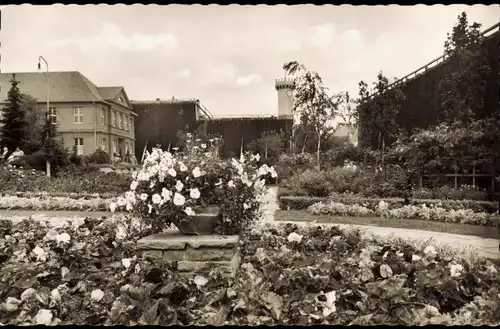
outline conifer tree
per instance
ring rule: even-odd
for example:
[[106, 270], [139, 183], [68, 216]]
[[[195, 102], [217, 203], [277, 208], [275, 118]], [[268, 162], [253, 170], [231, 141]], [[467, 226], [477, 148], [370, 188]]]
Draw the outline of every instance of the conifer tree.
[[23, 99], [18, 86], [19, 82], [15, 78], [15, 74], [12, 74], [11, 87], [8, 93], [6, 104], [2, 110], [2, 117], [0, 120], [1, 125], [0, 132], [1, 143], [2, 148], [6, 146], [12, 152], [18, 147], [23, 148], [25, 140], [25, 131], [27, 123], [26, 120], [25, 113], [22, 109]]

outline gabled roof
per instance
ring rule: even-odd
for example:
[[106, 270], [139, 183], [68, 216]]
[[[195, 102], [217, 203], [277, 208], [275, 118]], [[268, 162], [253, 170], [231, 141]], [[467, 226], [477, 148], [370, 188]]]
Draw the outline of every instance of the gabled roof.
[[119, 94], [122, 91], [123, 87], [99, 87], [98, 90], [101, 96], [106, 100], [115, 100], [115, 99]]
[[[114, 100], [117, 95], [121, 92], [125, 93], [123, 87], [98, 87], [78, 71], [69, 71], [67, 72], [49, 72], [49, 102], [102, 102]], [[24, 72], [20, 73], [15, 73], [16, 80], [20, 82], [18, 86], [22, 94], [27, 94], [35, 98], [40, 102], [46, 102], [47, 98], [47, 73], [43, 72]], [[0, 73], [0, 102], [4, 102], [7, 98], [7, 94], [11, 86], [10, 81], [12, 77], [12, 73]]]

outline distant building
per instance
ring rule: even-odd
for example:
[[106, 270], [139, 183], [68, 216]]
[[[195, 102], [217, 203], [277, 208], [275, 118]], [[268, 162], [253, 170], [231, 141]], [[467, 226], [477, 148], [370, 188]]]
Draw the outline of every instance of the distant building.
[[[133, 110], [124, 88], [120, 86], [110, 87], [98, 87], [79, 72], [73, 71], [71, 72], [49, 72], [49, 117], [57, 126], [58, 133], [65, 146], [72, 150], [75, 145], [79, 155], [86, 155], [101, 149], [111, 153], [119, 153], [123, 156], [128, 152], [135, 155], [135, 119], [137, 115]], [[18, 82], [21, 93], [35, 97], [39, 105], [39, 110], [46, 114], [47, 88], [47, 73], [27, 72], [29, 73], [15, 73], [15, 77]], [[0, 106], [4, 107], [11, 84], [12, 73], [0, 73]]]
[[137, 158], [140, 159], [145, 146], [150, 152], [151, 148], [159, 144], [166, 148], [170, 145], [175, 147], [178, 132], [185, 129], [192, 131], [196, 128], [198, 119], [211, 117], [210, 112], [202, 105], [198, 99], [180, 99], [162, 100], [159, 98], [153, 101], [131, 101], [133, 107], [138, 116], [136, 124], [136, 139], [135, 143], [137, 152]]

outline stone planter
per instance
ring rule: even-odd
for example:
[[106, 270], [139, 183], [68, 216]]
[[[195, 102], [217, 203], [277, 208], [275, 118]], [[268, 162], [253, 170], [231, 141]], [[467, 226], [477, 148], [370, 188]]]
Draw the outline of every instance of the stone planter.
[[161, 233], [152, 235], [144, 238], [138, 241], [137, 246], [143, 257], [147, 257], [153, 259], [156, 263], [177, 262], [177, 270], [184, 275], [191, 276], [208, 267], [213, 267], [221, 269], [227, 276], [234, 277], [241, 261], [238, 245], [239, 241], [239, 236], [235, 235], [228, 236], [216, 235], [185, 235], [174, 229]]
[[174, 224], [179, 230], [182, 234], [189, 235], [209, 235], [214, 234], [218, 222], [221, 216], [219, 206], [215, 205], [211, 205], [203, 208], [194, 209], [195, 213], [195, 216], [190, 216], [186, 219], [175, 223]]

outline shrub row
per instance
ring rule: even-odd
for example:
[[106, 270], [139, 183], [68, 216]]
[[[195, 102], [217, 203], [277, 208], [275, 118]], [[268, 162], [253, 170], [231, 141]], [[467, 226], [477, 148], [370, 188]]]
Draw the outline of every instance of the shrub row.
[[259, 228], [244, 235], [241, 244], [242, 264], [235, 279], [223, 278], [218, 271], [202, 271], [193, 279], [178, 275], [176, 262], [160, 265], [151, 260], [137, 257], [136, 237], [130, 226], [124, 230], [123, 221], [89, 220], [74, 220], [61, 228], [27, 220], [14, 224], [0, 221], [0, 236], [5, 236], [0, 249], [0, 323], [16, 325], [134, 325], [138, 324], [219, 325], [335, 324], [344, 325], [394, 324], [413, 325], [437, 324], [448, 325], [494, 325], [500, 321], [499, 305], [500, 267], [485, 259], [468, 259], [453, 250], [409, 242], [362, 237], [359, 231], [347, 231], [334, 227], [299, 227], [295, 225]]
[[[287, 210], [304, 210], [316, 202], [322, 202], [333, 201], [348, 204], [361, 204], [367, 206], [374, 207], [382, 201], [389, 203], [391, 207], [400, 207], [405, 205], [405, 200], [401, 198], [366, 198], [357, 196], [343, 195], [333, 195], [329, 197], [325, 197], [321, 198], [317, 197], [284, 195], [282, 193], [279, 200], [280, 209]], [[410, 200], [410, 205], [438, 205], [448, 210], [469, 209], [478, 212], [494, 213], [498, 211], [498, 203], [485, 201], [463, 200], [442, 200], [424, 199], [418, 200]], [[284, 193], [289, 193], [285, 189]]]
[[497, 226], [499, 218], [495, 215], [489, 214], [482, 212], [475, 212], [469, 209], [447, 209], [437, 206], [428, 207], [424, 205], [414, 206], [416, 205], [410, 205], [390, 207], [388, 203], [382, 201], [376, 206], [353, 204], [345, 204], [333, 201], [327, 202], [319, 202], [314, 204], [308, 208], [309, 212], [314, 215], [328, 215], [358, 217], [376, 217], [402, 219], [417, 219], [477, 225], [490, 226]]
[[0, 193], [10, 194], [18, 192], [38, 192], [61, 193], [79, 193], [91, 194], [122, 193], [128, 190], [132, 180], [130, 176], [117, 174], [113, 172], [109, 173], [104, 173], [97, 170], [79, 170], [77, 169], [59, 172], [57, 175], [49, 178], [43, 172], [32, 170], [20, 170], [9, 168], [0, 168]]

